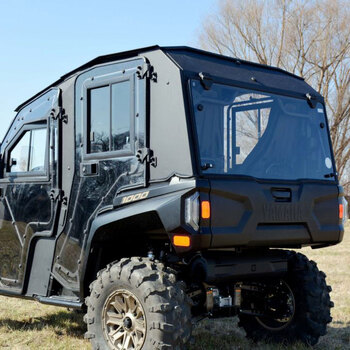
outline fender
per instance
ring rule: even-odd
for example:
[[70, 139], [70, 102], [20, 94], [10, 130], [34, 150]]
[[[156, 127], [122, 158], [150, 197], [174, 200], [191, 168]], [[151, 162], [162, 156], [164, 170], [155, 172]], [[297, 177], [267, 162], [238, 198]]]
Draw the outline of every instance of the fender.
[[181, 197], [191, 190], [185, 189], [185, 190], [169, 193], [158, 197], [146, 199], [138, 202], [133, 202], [132, 205], [123, 206], [106, 213], [97, 216], [93, 222], [90, 229], [88, 241], [90, 244], [96, 232], [102, 227], [111, 223], [115, 222], [141, 214], [152, 212], [157, 212], [162, 223], [166, 231], [169, 232], [181, 226]]
[[[183, 196], [192, 191], [196, 185], [194, 181], [183, 186], [176, 185], [174, 189], [169, 193], [164, 194], [159, 195], [159, 186], [153, 190], [151, 187], [142, 191], [149, 191], [148, 198], [122, 206], [101, 214], [95, 218], [91, 225], [86, 243], [84, 249], [81, 273], [80, 279], [81, 291], [83, 291], [84, 281], [90, 253], [92, 242], [97, 232], [102, 228], [110, 224], [133, 217], [137, 215], [155, 212], [158, 216], [166, 232], [171, 232], [179, 228], [183, 225], [182, 208], [183, 208], [182, 201]], [[134, 194], [124, 194], [124, 196], [131, 196]], [[158, 194], [153, 198], [154, 191]], [[168, 185], [168, 191], [170, 186]]]

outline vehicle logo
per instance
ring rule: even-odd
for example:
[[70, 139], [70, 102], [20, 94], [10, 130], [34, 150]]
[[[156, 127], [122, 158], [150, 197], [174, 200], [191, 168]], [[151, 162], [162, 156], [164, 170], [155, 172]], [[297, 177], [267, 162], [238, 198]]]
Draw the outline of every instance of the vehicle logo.
[[296, 221], [300, 221], [303, 219], [302, 208], [297, 204], [287, 204], [282, 203], [278, 204], [264, 204], [264, 216], [265, 220], [273, 222]]
[[132, 202], [144, 199], [148, 197], [149, 193], [149, 191], [145, 191], [147, 192], [136, 193], [138, 194], [131, 195], [124, 197], [123, 198], [121, 204], [129, 203]]

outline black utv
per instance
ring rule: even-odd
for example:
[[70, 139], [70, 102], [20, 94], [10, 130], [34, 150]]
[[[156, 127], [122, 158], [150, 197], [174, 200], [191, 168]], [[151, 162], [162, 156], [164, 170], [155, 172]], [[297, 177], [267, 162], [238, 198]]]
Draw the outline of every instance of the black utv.
[[325, 247], [339, 243], [343, 237], [343, 193], [338, 181], [323, 98], [300, 78], [282, 70], [185, 47], [152, 47], [98, 57], [69, 73], [18, 107], [16, 115], [1, 145], [0, 204], [0, 294], [33, 299], [43, 303], [86, 310], [87, 334], [94, 349], [141, 350], [185, 349], [193, 323], [205, 317], [228, 317], [238, 315], [241, 324], [250, 339], [283, 342], [301, 341], [313, 345], [324, 334], [331, 317], [330, 288], [315, 263], [298, 253], [280, 248]]

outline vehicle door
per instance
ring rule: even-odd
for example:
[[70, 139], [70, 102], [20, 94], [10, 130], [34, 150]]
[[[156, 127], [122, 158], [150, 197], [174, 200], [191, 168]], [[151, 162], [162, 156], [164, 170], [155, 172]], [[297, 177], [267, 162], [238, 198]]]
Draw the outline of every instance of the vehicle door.
[[[72, 291], [79, 291], [80, 285], [80, 274], [84, 259], [84, 250], [87, 243], [88, 234], [93, 220], [102, 213], [113, 209], [113, 200], [117, 193], [127, 189], [144, 187], [146, 178], [145, 165], [138, 161], [137, 154], [145, 148], [146, 115], [146, 79], [139, 78], [138, 71], [145, 63], [143, 59], [138, 58], [115, 63], [104, 65], [88, 70], [80, 75], [75, 82], [75, 160], [75, 171], [67, 215], [67, 223], [58, 240], [55, 255], [56, 259], [53, 271], [55, 278], [66, 288]], [[64, 156], [73, 150], [63, 149]]]
[[2, 151], [2, 172], [0, 182], [1, 195], [0, 206], [0, 290], [10, 291], [21, 295], [24, 283], [26, 268], [31, 266], [30, 246], [34, 243], [36, 237], [51, 236], [54, 224], [54, 203], [51, 190], [56, 187], [56, 153], [55, 136], [57, 132], [57, 123], [50, 117], [54, 106], [57, 111], [58, 95], [58, 90], [54, 89], [47, 93], [19, 112], [4, 140]]

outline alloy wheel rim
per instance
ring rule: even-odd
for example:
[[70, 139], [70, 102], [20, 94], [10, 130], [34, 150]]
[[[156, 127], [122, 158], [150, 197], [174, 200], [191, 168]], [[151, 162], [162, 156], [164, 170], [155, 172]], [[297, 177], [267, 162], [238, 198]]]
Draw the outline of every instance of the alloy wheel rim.
[[256, 319], [260, 325], [267, 329], [271, 331], [280, 331], [288, 327], [294, 318], [296, 308], [296, 304], [293, 291], [288, 284], [284, 281], [280, 279], [278, 286], [283, 289], [284, 294], [287, 296], [286, 305], [288, 309], [288, 314], [283, 317], [271, 318], [272, 319], [266, 318], [256, 317]]
[[146, 336], [146, 321], [144, 309], [136, 296], [127, 290], [117, 290], [110, 295], [103, 308], [102, 319], [102, 324], [105, 337], [112, 349], [123, 350], [141, 350]]

